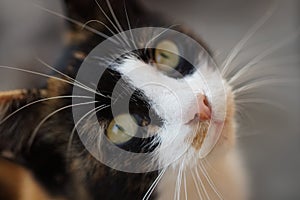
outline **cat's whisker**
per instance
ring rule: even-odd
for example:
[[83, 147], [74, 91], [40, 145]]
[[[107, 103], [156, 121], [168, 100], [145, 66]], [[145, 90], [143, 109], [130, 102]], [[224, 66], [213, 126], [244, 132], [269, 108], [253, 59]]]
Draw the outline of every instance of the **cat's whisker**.
[[[70, 22], [81, 27], [84, 25], [84, 24], [78, 21], [68, 17], [64, 15], [49, 9], [45, 8], [40, 5], [36, 4], [34, 4], [34, 5], [50, 14], [54, 15], [61, 18], [65, 19], [65, 20]], [[108, 39], [115, 43], [117, 43], [117, 42], [107, 35], [91, 27], [87, 26], [85, 26], [85, 29], [89, 31], [106, 39]]]
[[[120, 32], [120, 36], [123, 40], [122, 44], [127, 44], [129, 47], [129, 44], [126, 37], [125, 38], [125, 34], [121, 33], [124, 32], [119, 22], [116, 17], [114, 12], [109, 1], [106, 1], [108, 7], [112, 16], [115, 21], [115, 23], [113, 23], [113, 21], [109, 18], [107, 14], [101, 6], [97, 0], [95, 0], [96, 3], [100, 10], [106, 18], [115, 29], [119, 34]], [[115, 24], [116, 22], [116, 26]]]
[[295, 55], [289, 54], [290, 55], [280, 56], [272, 57], [272, 58], [268, 60], [266, 58], [264, 61], [260, 62], [266, 66], [274, 67], [275, 66], [282, 67], [282, 65], [291, 64], [291, 63], [294, 64], [298, 64], [300, 61], [299, 55]]
[[[108, 107], [110, 107], [110, 105], [101, 105], [91, 110], [84, 115], [78, 120], [74, 126], [74, 128], [73, 128], [69, 137], [69, 139], [67, 147], [67, 154], [68, 154], [72, 151], [70, 151], [74, 135], [76, 130], [78, 126], [83, 120], [94, 112], [96, 113]], [[72, 156], [67, 156], [67, 158], [69, 158]]]
[[109, 1], [110, 0], [106, 0], [106, 2], [111, 14], [112, 14], [113, 18], [114, 19], [116, 24], [119, 28], [119, 30], [123, 32], [124, 30], [123, 31], [122, 27], [119, 22], [117, 18], [111, 5]]
[[109, 22], [117, 32], [118, 33], [122, 32], [121, 31], [121, 29], [120, 31], [117, 27], [112, 21], [104, 10], [99, 3], [98, 0], [95, 0], [95, 2], [102, 13]]
[[245, 93], [252, 89], [255, 89], [260, 88], [264, 86], [273, 85], [273, 86], [277, 85], [281, 86], [288, 85], [292, 84], [299, 83], [299, 80], [296, 79], [294, 80], [279, 78], [275, 78], [271, 79], [253, 80], [254, 81], [234, 89], [233, 94], [237, 95], [243, 93]]
[[41, 121], [36, 127], [33, 131], [28, 141], [28, 149], [30, 149], [39, 130], [44, 123], [50, 118], [56, 114], [61, 111], [72, 107], [86, 105], [96, 103], [99, 101], [89, 101], [91, 102], [87, 102], [81, 103], [68, 105], [58, 109], [52, 112], [42, 119]]
[[148, 200], [156, 187], [163, 176], [167, 169], [167, 167], [163, 169], [162, 170], [154, 181], [149, 188], [145, 194], [142, 200]]
[[207, 158], [203, 158], [202, 161], [202, 162], [211, 168], [214, 172], [215, 173], [219, 174], [219, 170], [218, 172], [214, 166], [213, 166]]
[[103, 58], [98, 56], [90, 56], [89, 59], [99, 61], [103, 62], [100, 64], [102, 65], [106, 64], [104, 65], [109, 66], [116, 61], [118, 57], [113, 56], [115, 55], [109, 55], [111, 56], [110, 58], [108, 57]]
[[245, 104], [239, 103], [241, 104], [236, 104], [236, 111], [239, 116], [239, 120], [241, 120], [242, 122], [243, 119], [249, 123], [253, 123], [253, 119], [247, 111], [246, 107], [245, 109]]
[[200, 184], [200, 188], [201, 187], [206, 199], [210, 199], [210, 198], [207, 192], [204, 184], [198, 171], [198, 167], [195, 167], [195, 170], [196, 176]]
[[248, 137], [256, 136], [264, 133], [260, 131], [255, 131], [253, 132], [241, 135], [237, 135], [236, 139], [237, 138], [238, 139]]
[[177, 175], [175, 187], [174, 194], [174, 200], [178, 200], [179, 198], [179, 193], [180, 195], [179, 189], [180, 191], [179, 184], [179, 172], [181, 171], [178, 171], [178, 175]]
[[183, 177], [184, 163], [184, 159], [181, 164], [181, 167], [179, 168], [178, 181], [179, 179], [178, 184], [177, 190], [178, 188], [177, 193], [177, 199], [180, 200], [181, 194], [182, 181]]
[[39, 103], [51, 100], [59, 99], [70, 98], [82, 98], [93, 99], [93, 97], [87, 96], [78, 96], [70, 95], [72, 96], [68, 95], [70, 96], [58, 96], [46, 98], [40, 99], [36, 101], [34, 101], [23, 106], [6, 116], [5, 118], [0, 121], [0, 125], [1, 125], [6, 122], [6, 121], [17, 113], [25, 109], [26, 108], [36, 104]]
[[88, 24], [93, 23], [94, 23], [94, 22], [99, 24], [103, 26], [108, 30], [109, 30], [109, 32], [113, 35], [117, 34], [113, 31], [112, 30], [112, 29], [108, 27], [110, 26], [107, 26], [104, 22], [94, 19], [92, 20], [90, 20], [86, 22], [82, 25], [81, 30], [85, 29], [86, 26], [88, 26]]
[[186, 177], [186, 173], [184, 170], [183, 176], [183, 180], [184, 184], [183, 182], [184, 188], [184, 190], [185, 200], [188, 200], [188, 193], [187, 188]]
[[125, 45], [124, 40], [123, 42], [123, 38], [119, 38], [121, 37], [116, 35], [118, 34], [116, 33], [110, 28], [109, 27], [109, 26], [102, 22], [98, 20], [94, 19], [95, 20], [90, 20], [85, 23], [84, 24], [82, 28], [83, 30], [84, 28], [84, 27], [90, 23], [93, 23], [94, 22], [99, 24], [103, 26], [117, 39], [119, 43]]
[[[244, 84], [258, 80], [258, 81], [263, 79], [266, 80], [279, 79], [277, 80], [281, 79], [283, 80], [279, 82], [285, 81], [288, 85], [288, 83], [295, 83], [300, 80], [299, 79], [291, 76], [288, 80], [287, 77], [283, 78], [281, 78], [285, 76], [282, 76], [283, 74], [288, 75], [285, 73], [287, 64], [273, 65], [268, 65], [256, 64], [258, 65], [254, 65], [246, 72], [248, 73], [240, 74], [242, 75], [230, 84], [234, 87], [237, 87]], [[284, 67], [285, 69], [283, 69], [283, 65]], [[281, 74], [280, 76], [278, 75]]]
[[58, 70], [48, 64], [41, 59], [40, 58], [36, 58], [39, 62], [48, 68], [54, 71], [67, 78], [68, 79], [72, 80], [75, 83], [81, 86], [87, 90], [91, 91], [96, 94], [103, 97], [107, 98], [108, 97], [104, 95], [89, 87], [73, 78]]
[[170, 29], [172, 29], [172, 28], [177, 26], [180, 24], [174, 24], [172, 25], [171, 25], [167, 27], [162, 31], [156, 35], [151, 38], [146, 44], [144, 48], [145, 50], [148, 49], [149, 45], [156, 39], [159, 38], [159, 37]]
[[104, 58], [97, 56], [92, 56], [88, 58], [90, 59], [103, 62], [108, 65], [112, 63], [115, 59]]
[[[95, 2], [100, 10], [101, 12], [105, 17], [108, 21], [113, 27], [117, 32], [118, 33], [112, 34], [116, 36], [115, 37], [117, 37], [120, 42], [120, 44], [127, 45], [125, 44], [129, 44], [128, 43], [126, 39], [126, 36], [125, 38], [123, 33], [122, 35], [122, 29], [119, 29], [113, 22], [101, 6], [98, 1], [99, 0], [95, 0]], [[119, 33], [120, 33], [120, 36], [117, 36], [115, 35]]]
[[[114, 20], [120, 31], [120, 32], [124, 32], [124, 31], [122, 27], [119, 22], [119, 20], [118, 20], [112, 7], [110, 2], [108, 1], [110, 0], [106, 0], [107, 5]], [[127, 41], [126, 39], [125, 42]], [[127, 44], [129, 45], [128, 42]]]
[[125, 0], [124, 1], [124, 9], [126, 17], [127, 22], [131, 37], [131, 40], [133, 44], [135, 49], [139, 49], [138, 48], [134, 39], [133, 34], [131, 28], [131, 26], [127, 10], [125, 2]]
[[300, 34], [300, 28], [298, 28], [296, 32], [289, 36], [285, 39], [268, 49], [264, 51], [255, 57], [247, 64], [241, 68], [229, 79], [228, 83], [231, 84], [244, 74], [250, 69], [266, 57], [270, 55], [276, 51], [280, 49], [284, 46], [288, 44], [298, 38]]
[[206, 178], [207, 182], [218, 197], [218, 198], [222, 200], [224, 199], [223, 196], [218, 190], [215, 184], [214, 183], [214, 182], [209, 175], [209, 174], [206, 169], [203, 163], [201, 161], [200, 164], [200, 169], [205, 178]]
[[195, 175], [192, 169], [191, 170], [190, 168], [192, 177], [196, 190], [198, 195], [200, 199], [201, 200], [203, 200], [203, 197], [201, 193], [197, 179], [196, 180]]
[[[120, 99], [125, 96], [133, 94], [129, 91], [127, 91], [124, 87], [124, 90], [118, 94], [115, 98], [114, 100], [112, 97], [112, 101], [111, 104], [113, 105]], [[135, 98], [132, 97], [131, 99], [132, 101], [136, 101]], [[122, 87], [123, 89], [123, 86]]]
[[242, 49], [246, 44], [253, 36], [270, 18], [273, 14], [275, 10], [275, 4], [273, 4], [270, 10], [266, 12], [265, 16], [264, 16], [252, 27], [250, 29], [246, 34], [237, 44], [229, 54], [229, 55], [225, 60], [221, 66], [222, 66], [222, 75], [226, 77], [229, 67], [232, 62], [240, 52]]
[[281, 104], [274, 102], [271, 101], [266, 99], [258, 98], [246, 98], [244, 99], [237, 99], [236, 102], [238, 104], [265, 104], [271, 106], [272, 106], [285, 112], [288, 112], [285, 107]]
[[94, 94], [95, 93], [102, 96], [106, 98], [110, 98], [110, 97], [102, 95], [102, 94], [94, 90], [73, 82], [69, 81], [65, 79], [50, 75], [39, 72], [19, 68], [7, 66], [1, 66], [0, 64], [0, 68], [13, 70], [27, 73], [35, 75], [38, 75], [43, 77], [50, 78], [52, 79], [61, 81], [80, 88], [90, 92]]

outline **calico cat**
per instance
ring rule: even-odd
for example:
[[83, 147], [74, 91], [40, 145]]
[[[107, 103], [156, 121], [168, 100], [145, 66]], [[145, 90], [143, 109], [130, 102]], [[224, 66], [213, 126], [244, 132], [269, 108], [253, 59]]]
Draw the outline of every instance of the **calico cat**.
[[[50, 75], [46, 87], [27, 90], [19, 90], [0, 93], [0, 156], [0, 199], [139, 199], [155, 199], [159, 200], [176, 199], [234, 199], [241, 200], [247, 198], [246, 178], [238, 153], [235, 148], [236, 127], [235, 116], [235, 96], [231, 86], [218, 72], [206, 45], [188, 29], [180, 25], [173, 25], [159, 15], [145, 10], [136, 0], [117, 1], [65, 0], [66, 20], [68, 21], [67, 44], [65, 52], [57, 66], [63, 73], [55, 69], [55, 75]], [[109, 44], [103, 48], [114, 56], [102, 57], [93, 50], [106, 39], [116, 42], [118, 48], [111, 50]], [[94, 109], [84, 112], [74, 121], [75, 107], [86, 106], [92, 104]], [[88, 80], [83, 80], [81, 74], [85, 64], [96, 71], [85, 74]], [[145, 164], [138, 159], [123, 156], [128, 155], [124, 151], [133, 157], [137, 154], [148, 155]], [[121, 153], [104, 155], [112, 146], [122, 149]], [[94, 113], [97, 120], [96, 124], [89, 116]], [[119, 105], [117, 112], [113, 110], [115, 105]], [[97, 74], [97, 70], [101, 70], [101, 78]], [[98, 78], [98, 82], [91, 81], [94, 77]], [[117, 51], [122, 52], [116, 57]]]

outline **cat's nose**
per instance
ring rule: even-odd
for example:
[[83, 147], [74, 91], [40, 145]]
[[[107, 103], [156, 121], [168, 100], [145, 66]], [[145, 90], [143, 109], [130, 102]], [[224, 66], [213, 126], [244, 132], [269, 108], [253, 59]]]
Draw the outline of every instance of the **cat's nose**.
[[211, 119], [211, 108], [208, 101], [206, 96], [202, 94], [200, 94], [197, 96], [198, 106], [198, 112], [196, 114], [196, 118], [200, 121], [205, 121]]

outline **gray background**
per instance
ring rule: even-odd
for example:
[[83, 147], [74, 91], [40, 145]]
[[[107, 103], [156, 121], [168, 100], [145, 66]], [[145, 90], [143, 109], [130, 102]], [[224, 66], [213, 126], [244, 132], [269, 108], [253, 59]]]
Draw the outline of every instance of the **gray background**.
[[[254, 95], [268, 99], [272, 102], [284, 105], [285, 112], [275, 107], [258, 104], [244, 105], [244, 116], [238, 119], [240, 124], [239, 139], [239, 146], [244, 158], [249, 175], [252, 180], [252, 199], [300, 199], [300, 133], [299, 129], [300, 109], [299, 83], [284, 87], [275, 85], [258, 89]], [[275, 1], [267, 0], [253, 0], [249, 1], [243, 0], [189, 0], [185, 1], [163, 0], [144, 1], [149, 8], [163, 13], [178, 21], [188, 25], [198, 33], [209, 46], [215, 54], [215, 59], [220, 64], [238, 41], [243, 37], [250, 27], [261, 18]], [[62, 40], [63, 20], [46, 12], [35, 6], [33, 1], [25, 0], [0, 0], [0, 65], [5, 65], [49, 72], [33, 59], [37, 56], [52, 65], [61, 54]], [[277, 8], [270, 20], [256, 33], [234, 63], [236, 65], [244, 63], [265, 50], [296, 33], [300, 26], [299, 16], [300, 10], [299, 1], [295, 0], [277, 1]], [[262, 61], [279, 66], [279, 76], [291, 79], [300, 77], [299, 42], [299, 37]], [[0, 90], [30, 87], [42, 84], [45, 80], [38, 77], [12, 71], [0, 69]], [[62, 13], [62, 8], [59, 0], [45, 1], [46, 0], [34, 1], [44, 7]]]

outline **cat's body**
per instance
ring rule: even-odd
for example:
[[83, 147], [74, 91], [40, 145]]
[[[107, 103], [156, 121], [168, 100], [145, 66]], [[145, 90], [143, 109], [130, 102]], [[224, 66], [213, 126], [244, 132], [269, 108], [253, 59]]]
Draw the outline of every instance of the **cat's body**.
[[[0, 154], [2, 158], [9, 160], [17, 166], [23, 166], [24, 170], [32, 174], [31, 180], [37, 184], [42, 197], [30, 197], [29, 199], [96, 199], [143, 199], [145, 195], [153, 183], [161, 173], [162, 169], [153, 170], [147, 173], [134, 173], [122, 172], [111, 168], [98, 161], [86, 148], [85, 144], [77, 134], [72, 137], [70, 149], [70, 137], [75, 124], [72, 113], [72, 98], [55, 98], [59, 96], [72, 96], [73, 86], [61, 80], [71, 80], [61, 75], [55, 75], [59, 78], [50, 78], [46, 87], [39, 89], [0, 93]], [[203, 143], [202, 132], [191, 134], [174, 143], [169, 149], [157, 149], [158, 160], [162, 163], [170, 158], [174, 161], [165, 169], [164, 174], [149, 199], [167, 200], [176, 198], [185, 199], [224, 199], [241, 200], [247, 198], [246, 180], [238, 153], [235, 148], [235, 137], [236, 131], [234, 95], [230, 86], [225, 82], [225, 104], [220, 105], [214, 104], [212, 98], [208, 100], [213, 111], [209, 111], [211, 116], [204, 116], [205, 120], [218, 118], [224, 108], [226, 111], [221, 134], [214, 148], [203, 157], [197, 157]], [[136, 58], [128, 57], [110, 72], [100, 83], [100, 92], [108, 95], [106, 90], [112, 90], [122, 75], [126, 84], [134, 90], [138, 89], [140, 93], [132, 95], [137, 99], [134, 109], [148, 109], [149, 100], [154, 105], [162, 106], [172, 112], [176, 116], [176, 106], [167, 105], [174, 99], [162, 89], [154, 87], [150, 90], [140, 87], [143, 82], [154, 80], [159, 84], [172, 87], [178, 85], [177, 90], [184, 92], [187, 88], [177, 79], [159, 74], [159, 70], [149, 67], [151, 61], [144, 62]], [[112, 35], [101, 23], [89, 24], [92, 30], [82, 30], [80, 25], [70, 24], [70, 30], [68, 34], [68, 47], [64, 56], [58, 65], [66, 75], [75, 78], [79, 68], [85, 58], [104, 39], [93, 32], [95, 30], [107, 35]], [[116, 1], [111, 1], [112, 8], [123, 29], [127, 29], [147, 26], [152, 27], [166, 27], [171, 26], [156, 15], [142, 10], [136, 2], [128, 1], [126, 5], [128, 11]], [[90, 20], [97, 19], [107, 25], [113, 17], [107, 3], [103, 1], [99, 4], [109, 16], [106, 18], [94, 1], [66, 1], [68, 16], [72, 19], [84, 23]], [[182, 78], [203, 93], [204, 89], [202, 80], [198, 80], [196, 73], [192, 69], [190, 73]], [[15, 197], [4, 196], [14, 192], [1, 192], [0, 197], [15, 199], [22, 199], [24, 193], [20, 192], [24, 186], [9, 189], [15, 192]], [[195, 119], [196, 113], [187, 113], [184, 126], [186, 130], [194, 126], [189, 120], [199, 120], [201, 123], [204, 117]], [[181, 93], [187, 111], [191, 112], [197, 109], [195, 105], [189, 108], [190, 102], [195, 103], [193, 98], [187, 98], [188, 93]], [[187, 143], [190, 147], [184, 155], [178, 160], [172, 158], [176, 150], [186, 146], [182, 143]], [[200, 72], [209, 78], [211, 73], [209, 68], [211, 63], [208, 61], [201, 64], [204, 69]], [[154, 31], [139, 44], [141, 49], [145, 47], [147, 41], [153, 38], [157, 33]], [[180, 27], [174, 30], [187, 34], [203, 46], [202, 42]], [[105, 120], [99, 124], [103, 130], [109, 127]], [[13, 112], [35, 101], [41, 101], [28, 106], [16, 113]], [[4, 180], [0, 180], [0, 187], [11, 184]], [[162, 121], [171, 123], [173, 118], [168, 116]], [[162, 118], [160, 111], [157, 107], [154, 113]], [[222, 89], [215, 88], [217, 97]], [[135, 75], [130, 75], [130, 70], [136, 70]], [[40, 124], [48, 116], [55, 112], [51, 117]], [[168, 130], [163, 130], [161, 134], [168, 134]], [[143, 147], [142, 151], [149, 152], [150, 150]], [[166, 129], [167, 125], [157, 125]], [[180, 72], [185, 75], [184, 67]], [[106, 102], [100, 95], [100, 101]], [[165, 145], [163, 139], [159, 145]], [[206, 51], [204, 58], [209, 55]], [[10, 118], [6, 117], [14, 113]], [[156, 95], [152, 90], [156, 90]], [[105, 110], [103, 115], [107, 115]]]

